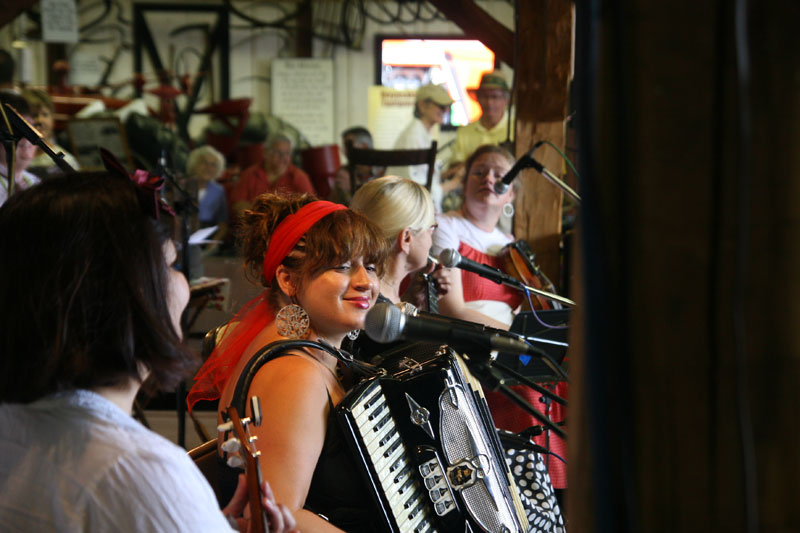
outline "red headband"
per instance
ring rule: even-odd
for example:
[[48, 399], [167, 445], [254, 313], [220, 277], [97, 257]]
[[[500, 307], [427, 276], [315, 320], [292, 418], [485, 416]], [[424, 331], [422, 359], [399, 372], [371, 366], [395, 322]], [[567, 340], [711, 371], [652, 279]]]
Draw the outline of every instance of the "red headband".
[[335, 211], [348, 208], [346, 206], [326, 201], [315, 201], [305, 205], [295, 213], [284, 218], [274, 231], [264, 258], [263, 271], [267, 283], [272, 283], [277, 268], [302, 237], [314, 224], [327, 215]]

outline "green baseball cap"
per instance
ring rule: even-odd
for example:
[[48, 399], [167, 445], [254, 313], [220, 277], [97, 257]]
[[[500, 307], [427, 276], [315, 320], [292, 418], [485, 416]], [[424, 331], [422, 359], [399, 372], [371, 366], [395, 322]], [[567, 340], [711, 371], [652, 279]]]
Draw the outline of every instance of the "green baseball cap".
[[421, 87], [417, 90], [416, 97], [416, 102], [421, 102], [429, 100], [440, 106], [450, 106], [454, 101], [444, 87], [440, 85], [429, 84]]
[[500, 89], [509, 93], [509, 86], [505, 78], [501, 72], [497, 71], [483, 73], [478, 87], [475, 91], [480, 91], [486, 89]]

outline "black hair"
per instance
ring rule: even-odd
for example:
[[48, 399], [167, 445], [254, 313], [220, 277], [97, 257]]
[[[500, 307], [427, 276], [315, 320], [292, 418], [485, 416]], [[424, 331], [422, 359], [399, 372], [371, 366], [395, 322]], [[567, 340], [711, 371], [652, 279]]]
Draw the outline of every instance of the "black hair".
[[128, 178], [105, 172], [79, 172], [51, 179], [12, 196], [0, 209], [0, 368], [0, 402], [29, 402], [62, 390], [120, 386], [130, 378], [140, 379], [144, 370], [149, 372], [148, 388], [171, 389], [196, 368], [195, 356], [181, 345], [179, 333], [173, 327], [166, 298], [170, 276], [163, 252], [163, 245], [171, 236], [171, 219], [164, 215], [158, 222], [144, 213], [138, 191]]
[[362, 126], [353, 126], [343, 131], [340, 136], [344, 137], [349, 135], [358, 136], [364, 136], [369, 137], [371, 140], [372, 138], [371, 134], [367, 128]]

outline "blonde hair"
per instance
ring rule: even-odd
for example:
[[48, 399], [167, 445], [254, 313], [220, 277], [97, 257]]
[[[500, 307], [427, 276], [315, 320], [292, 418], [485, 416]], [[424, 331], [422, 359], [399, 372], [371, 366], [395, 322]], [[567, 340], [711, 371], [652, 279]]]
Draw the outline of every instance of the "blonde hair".
[[386, 176], [368, 182], [357, 190], [350, 204], [351, 209], [362, 213], [379, 227], [387, 241], [393, 241], [403, 229], [408, 228], [417, 231], [428, 228], [435, 223], [435, 214], [433, 201], [427, 189], [411, 179], [394, 176]]

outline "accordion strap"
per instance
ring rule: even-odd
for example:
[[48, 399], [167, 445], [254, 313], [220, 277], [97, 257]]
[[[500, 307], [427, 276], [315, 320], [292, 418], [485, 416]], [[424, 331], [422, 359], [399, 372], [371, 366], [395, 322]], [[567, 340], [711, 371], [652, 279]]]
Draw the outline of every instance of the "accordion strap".
[[381, 375], [386, 371], [371, 365], [355, 360], [350, 353], [332, 346], [324, 341], [296, 340], [284, 340], [273, 342], [263, 347], [252, 356], [240, 374], [230, 402], [240, 413], [246, 413], [247, 393], [256, 374], [261, 367], [268, 362], [283, 355], [289, 350], [307, 348], [322, 350], [332, 355], [348, 367], [361, 374], [370, 376]]

